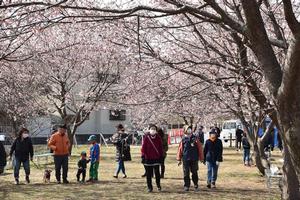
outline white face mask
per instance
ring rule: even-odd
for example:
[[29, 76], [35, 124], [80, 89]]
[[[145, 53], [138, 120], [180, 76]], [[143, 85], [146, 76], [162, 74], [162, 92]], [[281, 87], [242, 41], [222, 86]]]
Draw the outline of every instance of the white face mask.
[[187, 134], [191, 134], [192, 132], [191, 128], [190, 130], [189, 128], [187, 131]]
[[25, 133], [21, 136], [24, 138], [28, 138], [29, 136], [29, 134]]
[[150, 132], [151, 135], [155, 135], [156, 134], [156, 130], [151, 129]]

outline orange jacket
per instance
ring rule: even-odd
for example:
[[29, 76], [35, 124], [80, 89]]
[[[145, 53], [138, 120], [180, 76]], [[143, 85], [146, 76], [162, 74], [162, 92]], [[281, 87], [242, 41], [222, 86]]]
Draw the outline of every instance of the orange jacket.
[[54, 151], [54, 155], [69, 155], [69, 149], [70, 143], [67, 134], [66, 134], [62, 136], [59, 132], [55, 132], [51, 137], [48, 143], [48, 147], [52, 149]]
[[[198, 160], [200, 161], [204, 161], [204, 157], [202, 145], [198, 139], [196, 141], [197, 151], [198, 149], [197, 153], [198, 151]], [[178, 148], [177, 157], [176, 159], [179, 161], [181, 161], [183, 156], [183, 150], [184, 152], [183, 146], [183, 142], [181, 141]]]

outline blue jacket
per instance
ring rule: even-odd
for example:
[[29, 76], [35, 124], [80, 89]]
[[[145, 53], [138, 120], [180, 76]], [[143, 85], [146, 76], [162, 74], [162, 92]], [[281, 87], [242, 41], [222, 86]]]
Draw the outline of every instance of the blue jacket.
[[216, 161], [221, 162], [223, 161], [223, 148], [222, 141], [219, 139], [217, 139], [213, 142], [212, 140], [208, 139], [205, 144], [204, 151], [204, 157], [206, 162], [211, 162], [215, 163]]
[[98, 143], [93, 144], [90, 148], [90, 157], [91, 163], [96, 163], [94, 162], [99, 161], [100, 155], [100, 148]]

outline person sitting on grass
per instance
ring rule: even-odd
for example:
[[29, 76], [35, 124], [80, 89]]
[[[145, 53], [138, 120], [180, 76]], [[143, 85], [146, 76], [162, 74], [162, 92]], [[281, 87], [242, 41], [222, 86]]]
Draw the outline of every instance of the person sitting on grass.
[[202, 145], [199, 140], [196, 136], [192, 134], [192, 127], [186, 125], [184, 128], [184, 135], [181, 142], [180, 142], [177, 155], [177, 160], [179, 161], [178, 166], [181, 165], [182, 161], [183, 161], [184, 185], [184, 191], [189, 191], [190, 185], [190, 171], [192, 174], [192, 178], [194, 185], [195, 191], [199, 191], [198, 182], [199, 178], [198, 177], [198, 163], [199, 159], [202, 163], [204, 158]]
[[90, 160], [88, 160], [86, 159], [87, 155], [85, 151], [81, 152], [81, 158], [78, 162], [78, 169], [76, 177], [77, 175], [77, 182], [80, 182], [80, 176], [82, 173], [82, 178], [81, 182], [84, 183], [85, 181], [86, 174], [87, 162], [88, 164]]
[[206, 141], [204, 149], [204, 160], [208, 170], [207, 175], [207, 188], [212, 188], [210, 187], [216, 188], [216, 182], [218, 173], [219, 163], [223, 161], [222, 155], [223, 153], [223, 147], [222, 142], [221, 140], [217, 138], [218, 132], [214, 129], [212, 129], [209, 134], [210, 138]]
[[97, 182], [98, 180], [98, 170], [99, 166], [100, 150], [99, 144], [95, 141], [97, 141], [97, 139], [95, 135], [91, 135], [88, 139], [88, 141], [91, 145], [90, 150], [90, 162], [91, 162], [90, 166], [89, 175], [90, 177], [88, 181], [86, 182]]

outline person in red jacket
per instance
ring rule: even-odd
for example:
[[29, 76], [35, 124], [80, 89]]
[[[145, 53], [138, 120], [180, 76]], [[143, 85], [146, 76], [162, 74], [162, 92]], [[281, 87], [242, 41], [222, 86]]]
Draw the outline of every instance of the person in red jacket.
[[143, 139], [142, 148], [141, 150], [142, 154], [142, 163], [144, 164], [146, 171], [146, 177], [147, 182], [148, 192], [152, 192], [153, 191], [152, 182], [153, 171], [154, 171], [156, 180], [156, 184], [159, 192], [160, 190], [161, 192], [160, 177], [161, 179], [160, 174], [159, 167], [161, 164], [163, 157], [163, 146], [161, 137], [157, 134], [158, 128], [154, 125], [150, 125], [149, 129], [149, 133], [146, 133]]

